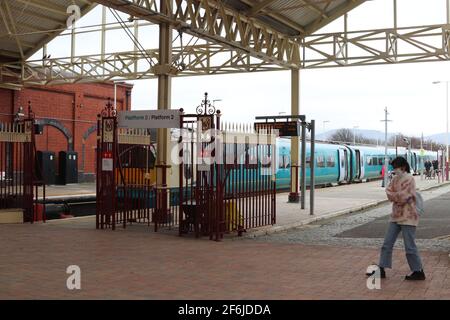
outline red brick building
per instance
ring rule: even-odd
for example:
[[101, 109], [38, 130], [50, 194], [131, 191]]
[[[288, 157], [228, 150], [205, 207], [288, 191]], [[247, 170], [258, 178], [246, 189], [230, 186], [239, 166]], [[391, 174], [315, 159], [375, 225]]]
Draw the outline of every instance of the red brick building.
[[[73, 84], [53, 86], [28, 87], [17, 90], [9, 89], [0, 87], [0, 122], [12, 123], [20, 106], [26, 114], [29, 100], [36, 117], [37, 122], [44, 126], [43, 135], [36, 135], [36, 146], [38, 151], [53, 151], [58, 155], [59, 151], [74, 151], [78, 153], [78, 165], [80, 181], [92, 180], [95, 172], [96, 124], [97, 115], [105, 106], [109, 98], [114, 99], [114, 83], [100, 83], [96, 84]], [[125, 83], [116, 84], [117, 110], [131, 110], [131, 93], [133, 86]]]

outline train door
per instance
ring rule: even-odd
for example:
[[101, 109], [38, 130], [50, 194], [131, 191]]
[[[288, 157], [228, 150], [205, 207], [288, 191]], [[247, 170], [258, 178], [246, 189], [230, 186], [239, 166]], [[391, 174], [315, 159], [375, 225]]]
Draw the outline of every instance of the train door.
[[355, 166], [356, 170], [356, 179], [358, 179], [360, 180], [364, 178], [364, 161], [362, 152], [359, 150], [355, 150], [355, 156], [356, 162]]
[[345, 174], [345, 179], [346, 181], [350, 181], [351, 179], [350, 170], [349, 172], [350, 166], [350, 161], [349, 152], [348, 150], [344, 150]]
[[348, 173], [348, 164], [347, 151], [342, 149], [338, 149], [339, 169], [339, 180], [337, 181], [342, 182], [347, 181]]

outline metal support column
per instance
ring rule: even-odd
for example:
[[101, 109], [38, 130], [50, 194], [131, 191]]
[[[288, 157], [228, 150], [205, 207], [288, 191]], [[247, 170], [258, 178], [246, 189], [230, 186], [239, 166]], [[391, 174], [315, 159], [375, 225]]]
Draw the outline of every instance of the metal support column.
[[[167, 110], [171, 108], [171, 79], [170, 68], [172, 61], [172, 27], [167, 23], [160, 23], [159, 28], [159, 64], [155, 70], [158, 77], [158, 103], [157, 101], [158, 110]], [[167, 218], [169, 205], [168, 200], [167, 182], [169, 163], [169, 141], [170, 137], [168, 128], [157, 129], [157, 144], [158, 148], [156, 169], [157, 185], [156, 213], [157, 217], [155, 224], [155, 230], [159, 221], [163, 221]], [[160, 0], [161, 11], [167, 10], [166, 0]]]
[[314, 173], [315, 167], [315, 120], [311, 120], [310, 127], [310, 141], [311, 139], [310, 146], [310, 215], [314, 215], [314, 206], [315, 192], [314, 194], [315, 188], [315, 171]]
[[[288, 202], [292, 202], [297, 203], [299, 202], [299, 137], [291, 137], [291, 183], [290, 192], [288, 198]], [[299, 95], [300, 69], [291, 69], [291, 115], [299, 115]]]
[[301, 193], [301, 209], [305, 209], [305, 205], [306, 185], [306, 125], [308, 125], [304, 122], [302, 122], [301, 139], [301, 177], [300, 181]]

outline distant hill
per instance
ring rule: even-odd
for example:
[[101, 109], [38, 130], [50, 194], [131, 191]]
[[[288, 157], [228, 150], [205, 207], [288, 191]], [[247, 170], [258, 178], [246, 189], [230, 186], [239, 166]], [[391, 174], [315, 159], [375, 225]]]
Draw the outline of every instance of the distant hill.
[[[379, 131], [375, 130], [355, 129], [355, 134], [363, 136], [366, 138], [377, 140], [377, 138], [380, 142], [380, 144], [384, 142], [384, 136], [385, 136], [384, 132]], [[435, 135], [424, 136], [424, 140], [430, 139], [438, 143], [446, 144], [445, 133], [434, 134]], [[326, 140], [335, 133], [339, 129], [333, 129], [316, 135], [316, 140]], [[388, 133], [388, 139], [395, 135], [392, 133]], [[449, 135], [449, 141], [450, 139], [450, 133]]]
[[[434, 141], [439, 143], [444, 144], [446, 143], [445, 133], [439, 133], [441, 134], [436, 134], [425, 137], [425, 139], [430, 139]], [[449, 137], [450, 139], [450, 134]]]
[[[355, 129], [355, 133], [358, 135], [365, 136], [363, 137], [376, 140], [379, 139], [380, 143], [384, 141], [385, 135], [385, 133], [380, 131], [375, 130]], [[334, 130], [330, 130], [326, 132], [322, 133], [316, 135], [316, 139], [319, 140], [326, 140], [335, 133], [338, 129]], [[388, 139], [392, 136], [395, 134], [389, 133], [388, 134]]]

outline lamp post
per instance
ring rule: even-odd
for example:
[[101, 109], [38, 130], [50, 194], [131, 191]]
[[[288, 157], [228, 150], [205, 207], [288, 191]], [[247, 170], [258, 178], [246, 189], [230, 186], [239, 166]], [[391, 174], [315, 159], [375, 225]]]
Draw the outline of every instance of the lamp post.
[[[409, 139], [405, 137], [404, 139], [403, 137], [403, 141], [407, 144], [407, 160], [412, 166], [412, 161], [411, 161], [412, 159], [410, 154], [410, 141]], [[409, 160], [410, 158], [411, 158], [411, 160]]]
[[330, 123], [332, 121], [326, 120], [324, 121], [323, 122], [323, 133], [325, 133], [325, 125], [326, 123]]
[[394, 141], [394, 146], [396, 154], [396, 157], [398, 157], [398, 151], [397, 140], [398, 134], [396, 131]]
[[448, 118], [449, 106], [448, 108], [449, 100], [449, 90], [448, 85], [449, 81], [433, 81], [433, 84], [437, 84], [444, 83], [446, 84], [446, 147], [445, 160], [444, 158], [445, 163], [446, 179], [448, 182], [449, 178], [449, 164], [448, 160], [449, 156], [449, 123]]
[[353, 126], [353, 145], [356, 145], [356, 134], [355, 129], [359, 128], [359, 126]]
[[388, 170], [388, 166], [389, 162], [387, 152], [388, 148], [387, 143], [388, 143], [387, 139], [388, 135], [388, 122], [393, 121], [388, 119], [388, 115], [389, 115], [387, 107], [385, 107], [384, 111], [385, 115], [385, 119], [380, 121], [385, 122], [385, 139], [384, 143], [385, 147], [385, 152], [384, 171], [384, 186], [387, 187], [388, 173], [387, 175]]
[[214, 108], [215, 106], [215, 102], [220, 102], [223, 100], [221, 99], [215, 99], [213, 100], [212, 100]]

